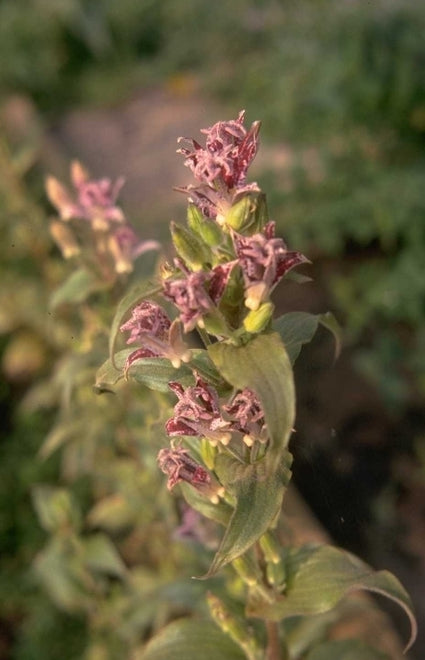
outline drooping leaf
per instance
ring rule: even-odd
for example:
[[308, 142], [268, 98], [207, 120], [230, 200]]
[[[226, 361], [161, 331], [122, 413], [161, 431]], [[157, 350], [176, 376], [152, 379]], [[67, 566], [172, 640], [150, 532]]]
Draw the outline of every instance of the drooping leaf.
[[[134, 362], [128, 371], [128, 377], [145, 386], [150, 389], [166, 393], [170, 391], [169, 386], [169, 381], [177, 381], [186, 386], [193, 383], [193, 377], [191, 371], [187, 366], [183, 365], [176, 369], [167, 358], [152, 357], [150, 358], [142, 358]], [[107, 391], [113, 391], [113, 387], [117, 382], [123, 378], [123, 371], [127, 358], [135, 349], [124, 349], [115, 354], [114, 361], [108, 359], [99, 369], [96, 375], [95, 390], [100, 393]]]
[[155, 296], [162, 289], [161, 284], [160, 283], [148, 281], [138, 283], [132, 287], [120, 302], [115, 313], [111, 326], [109, 341], [109, 356], [114, 366], [115, 366], [115, 359], [114, 355], [116, 342], [120, 326], [121, 326], [125, 316], [141, 301]]
[[281, 508], [284, 493], [290, 479], [290, 467], [292, 458], [289, 452], [285, 452], [278, 469], [270, 475], [264, 460], [250, 465], [243, 465], [233, 458], [224, 454], [217, 456], [215, 469], [220, 481], [235, 498], [236, 504], [223, 538], [206, 577], [213, 575], [223, 566], [245, 553], [265, 532], [273, 523]]
[[212, 360], [223, 377], [234, 387], [238, 389], [249, 388], [255, 392], [261, 401], [269, 433], [270, 445], [267, 454], [268, 467], [271, 472], [278, 468], [280, 456], [287, 446], [294, 425], [295, 413], [295, 393], [292, 368], [287, 354], [278, 333], [257, 335], [246, 344], [241, 346], [236, 346], [229, 344], [217, 343], [207, 348]]
[[390, 660], [389, 655], [371, 647], [360, 640], [349, 639], [347, 640], [334, 640], [325, 642], [316, 647], [307, 655], [306, 660]]
[[52, 295], [50, 301], [50, 308], [54, 309], [63, 304], [78, 304], [83, 302], [93, 293], [103, 290], [109, 285], [99, 278], [92, 272], [84, 268], [80, 268], [72, 273]]
[[396, 577], [387, 571], [375, 571], [355, 556], [341, 549], [326, 545], [322, 546], [307, 546], [289, 551], [286, 560], [287, 589], [285, 595], [274, 603], [252, 601], [248, 606], [248, 615], [264, 618], [276, 621], [297, 615], [308, 616], [330, 611], [349, 593], [358, 590], [365, 590], [381, 594], [394, 601], [406, 612], [411, 625], [411, 635], [407, 647], [408, 649], [416, 638], [417, 627], [412, 604], [408, 595]]
[[246, 656], [238, 646], [226, 635], [222, 632], [212, 622], [180, 619], [167, 626], [147, 644], [146, 648], [139, 655], [137, 652], [135, 660], [201, 660], [246, 660]]
[[284, 344], [293, 365], [298, 356], [303, 345], [311, 341], [320, 323], [332, 333], [335, 341], [335, 355], [338, 356], [340, 352], [341, 338], [341, 333], [339, 325], [332, 313], [328, 312], [323, 314], [313, 314], [306, 312], [289, 312], [280, 317], [273, 322], [273, 329], [278, 332]]

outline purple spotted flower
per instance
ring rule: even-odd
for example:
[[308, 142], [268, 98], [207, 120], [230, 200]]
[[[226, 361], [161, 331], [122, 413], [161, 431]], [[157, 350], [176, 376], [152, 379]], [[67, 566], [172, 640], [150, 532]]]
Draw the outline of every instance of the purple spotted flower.
[[62, 220], [79, 219], [90, 221], [95, 230], [108, 230], [110, 223], [124, 223], [125, 219], [121, 208], [115, 204], [125, 180], [121, 177], [114, 184], [110, 179], [104, 178], [97, 180], [91, 180], [87, 172], [78, 161], [74, 161], [71, 166], [71, 180], [75, 190], [74, 198], [62, 184], [52, 176], [48, 178], [46, 184], [47, 193], [51, 202], [57, 209]]
[[260, 191], [256, 183], [246, 184], [247, 171], [257, 152], [260, 122], [254, 122], [248, 131], [244, 126], [244, 119], [245, 111], [241, 111], [236, 120], [218, 122], [211, 127], [200, 131], [206, 135], [205, 149], [196, 140], [189, 138], [179, 138], [179, 142], [185, 141], [190, 143], [191, 148], [182, 147], [177, 151], [185, 156], [185, 165], [190, 168], [198, 184], [177, 189], [187, 194], [192, 202], [197, 205], [206, 216], [219, 219], [228, 211], [238, 195], [248, 191]]
[[264, 233], [258, 233], [248, 237], [234, 234], [234, 244], [239, 263], [243, 274], [245, 286], [245, 305], [252, 310], [256, 310], [263, 301], [267, 299], [270, 292], [286, 273], [296, 266], [308, 261], [306, 257], [299, 252], [288, 250], [282, 238], [275, 238], [275, 222], [269, 222], [264, 229]]
[[108, 240], [109, 251], [113, 258], [115, 263], [115, 271], [118, 273], [130, 273], [133, 269], [133, 263], [136, 258], [147, 251], [156, 250], [160, 248], [160, 244], [154, 240], [147, 240], [141, 241], [131, 226], [128, 223], [115, 227]]
[[203, 316], [215, 310], [224, 290], [235, 262], [230, 262], [226, 264], [216, 266], [208, 272], [202, 271], [191, 272], [180, 262], [176, 262], [183, 275], [184, 276], [176, 279], [170, 278], [164, 281], [164, 296], [176, 306], [180, 313], [180, 319], [186, 332], [193, 330], [197, 324], [202, 325]]
[[187, 450], [181, 447], [166, 449], [161, 449], [158, 455], [158, 463], [160, 468], [168, 477], [167, 487], [170, 491], [177, 484], [182, 481], [188, 483], [201, 493], [207, 497], [214, 503], [218, 503], [220, 496], [224, 493], [223, 489], [213, 475], [193, 459], [192, 459]]
[[173, 417], [166, 422], [166, 430], [169, 436], [195, 436], [206, 437], [214, 446], [219, 443], [228, 444], [231, 438], [230, 423], [222, 418], [218, 395], [214, 388], [197, 376], [195, 385], [184, 389], [180, 383], [172, 382], [168, 384], [178, 398], [178, 402], [175, 404]]
[[252, 446], [256, 440], [265, 441], [267, 437], [265, 426], [264, 414], [259, 399], [252, 390], [246, 388], [236, 394], [228, 405], [222, 406], [231, 419], [232, 430], [238, 431], [244, 435], [243, 439], [246, 445]]
[[187, 346], [182, 339], [180, 325], [178, 321], [171, 323], [164, 309], [156, 303], [147, 300], [140, 303], [133, 309], [130, 319], [119, 328], [123, 332], [131, 332], [126, 344], [139, 343], [143, 345], [129, 355], [123, 372], [127, 373], [132, 364], [139, 359], [149, 357], [165, 357], [169, 359], [174, 367], [178, 368], [182, 363], [190, 360], [191, 353]]

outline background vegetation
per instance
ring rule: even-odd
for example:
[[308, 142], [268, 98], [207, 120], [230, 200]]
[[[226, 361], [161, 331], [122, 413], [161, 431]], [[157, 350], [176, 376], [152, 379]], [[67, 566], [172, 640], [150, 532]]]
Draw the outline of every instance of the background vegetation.
[[[425, 308], [425, 204], [423, 190], [425, 179], [425, 6], [413, 0], [378, 0], [372, 4], [354, 0], [305, 0], [301, 2], [234, 0], [228, 8], [201, 0], [121, 0], [3, 0], [0, 7], [0, 92], [4, 103], [17, 92], [34, 103], [39, 123], [21, 140], [2, 127], [0, 138], [0, 218], [2, 227], [0, 324], [4, 379], [1, 386], [2, 434], [0, 545], [2, 567], [0, 585], [0, 656], [7, 658], [80, 658], [86, 645], [87, 623], [79, 607], [56, 607], [30, 566], [46, 542], [29, 497], [37, 482], [57, 483], [64, 466], [55, 455], [43, 464], [36, 455], [55, 418], [59, 394], [43, 387], [68, 342], [45, 324], [48, 294], [65, 274], [48, 237], [38, 127], [49, 126], [74, 106], [118, 103], [137, 89], [169, 84], [186, 89], [195, 78], [200, 92], [223, 106], [223, 116], [235, 116], [238, 109], [246, 106], [250, 119], [262, 118], [266, 158], [260, 165], [261, 182], [281, 231], [290, 245], [310, 255], [325, 307], [335, 309], [345, 328], [346, 350], [353, 372], [360, 371], [375, 387], [376, 399], [385, 411], [387, 422], [378, 442], [385, 473], [378, 471], [378, 486], [368, 490], [374, 498], [368, 514], [394, 542], [394, 531], [404, 529], [402, 550], [423, 569], [423, 549], [411, 531], [424, 528], [421, 500], [424, 480]], [[320, 459], [329, 465], [345, 440], [328, 435], [322, 441]], [[77, 506], [87, 507], [90, 499], [85, 478], [77, 479]], [[298, 375], [301, 382], [310, 379], [316, 363], [313, 355], [306, 373]], [[150, 485], [137, 486], [136, 502], [143, 502]], [[149, 614], [144, 613], [146, 628], [153, 624]], [[96, 629], [105, 629], [107, 616]], [[318, 458], [312, 449], [309, 460]]]

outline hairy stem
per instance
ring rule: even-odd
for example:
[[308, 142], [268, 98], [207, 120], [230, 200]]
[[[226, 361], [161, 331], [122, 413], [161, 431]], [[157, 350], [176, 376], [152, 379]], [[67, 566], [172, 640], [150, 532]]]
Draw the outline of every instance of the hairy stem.
[[286, 660], [287, 656], [286, 651], [282, 649], [279, 637], [278, 623], [270, 621], [266, 621], [266, 626], [268, 641], [266, 652], [266, 660]]

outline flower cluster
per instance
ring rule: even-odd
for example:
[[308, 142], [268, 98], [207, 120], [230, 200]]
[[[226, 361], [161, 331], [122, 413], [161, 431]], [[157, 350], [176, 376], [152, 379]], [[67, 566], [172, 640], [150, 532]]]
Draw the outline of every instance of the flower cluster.
[[[67, 189], [54, 177], [47, 177], [46, 190], [50, 201], [57, 210], [60, 220], [53, 220], [50, 228], [52, 236], [65, 258], [72, 258], [89, 249], [94, 251], [101, 270], [107, 274], [109, 263], [114, 274], [130, 273], [133, 269], [133, 261], [146, 251], [159, 248], [157, 241], [140, 241], [134, 230], [127, 221], [122, 210], [117, 204], [117, 199], [125, 180], [121, 178], [114, 183], [109, 179], [91, 180], [87, 172], [78, 161], [71, 163], [71, 181], [75, 190], [75, 195], [71, 195]], [[82, 231], [75, 231], [70, 226], [71, 222], [83, 224]], [[87, 236], [85, 243], [78, 240], [77, 235], [82, 234]]]

